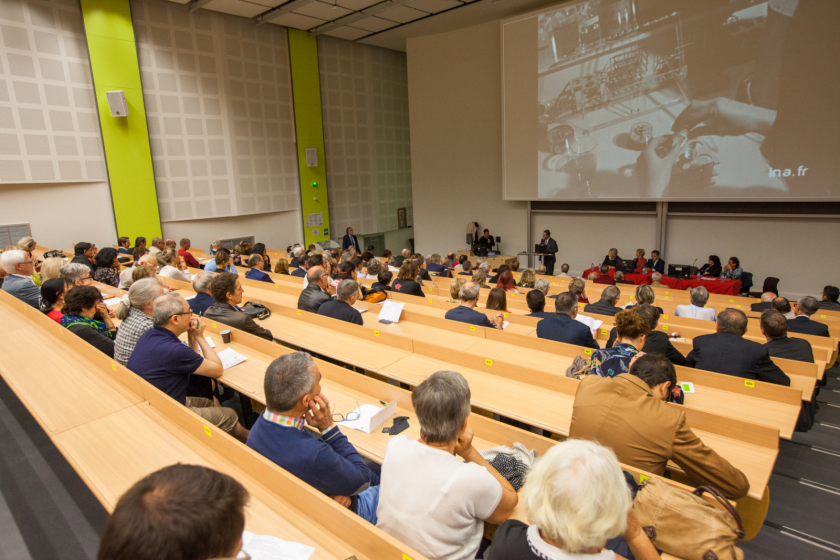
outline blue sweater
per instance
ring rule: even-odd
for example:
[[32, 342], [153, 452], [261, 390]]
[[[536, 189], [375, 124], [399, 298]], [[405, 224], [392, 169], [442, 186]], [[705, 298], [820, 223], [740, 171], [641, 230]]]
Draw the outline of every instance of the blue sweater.
[[368, 488], [379, 484], [379, 477], [368, 468], [359, 454], [337, 426], [330, 430], [319, 439], [305, 428], [301, 429], [281, 425], [267, 420], [261, 414], [249, 433], [247, 445], [289, 472], [325, 494], [351, 496], [351, 510], [357, 513], [357, 499], [355, 495]]

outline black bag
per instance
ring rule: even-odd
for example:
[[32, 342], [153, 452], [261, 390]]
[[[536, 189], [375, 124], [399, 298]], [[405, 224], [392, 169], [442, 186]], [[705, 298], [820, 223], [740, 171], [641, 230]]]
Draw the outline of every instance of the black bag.
[[263, 305], [255, 303], [249, 301], [244, 304], [241, 309], [245, 314], [254, 319], [258, 319], [262, 320], [271, 316], [271, 312], [268, 308]]

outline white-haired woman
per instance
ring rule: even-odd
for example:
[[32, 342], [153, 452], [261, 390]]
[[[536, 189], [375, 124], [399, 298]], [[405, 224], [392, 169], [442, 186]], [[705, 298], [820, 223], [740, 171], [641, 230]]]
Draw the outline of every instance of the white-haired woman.
[[530, 525], [511, 519], [502, 524], [495, 534], [492, 545], [484, 554], [485, 560], [611, 560], [623, 557], [612, 550], [630, 551], [637, 560], [660, 559], [655, 549], [639, 525], [632, 511], [632, 499], [626, 480], [615, 455], [611, 450], [593, 442], [582, 440], [567, 440], [554, 446], [534, 466], [528, 474], [522, 493]]

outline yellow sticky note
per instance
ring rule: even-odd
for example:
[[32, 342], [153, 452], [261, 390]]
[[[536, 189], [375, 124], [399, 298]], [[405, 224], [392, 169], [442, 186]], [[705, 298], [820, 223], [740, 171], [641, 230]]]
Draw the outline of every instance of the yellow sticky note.
[[735, 306], [737, 307], [735, 308], [739, 308], [740, 310], [741, 306], [740, 304]]
[[592, 350], [590, 349], [586, 349], [584, 350], [585, 354], [590, 355], [592, 354]]
[[556, 282], [552, 282], [551, 284], [552, 286], [556, 286]]
[[212, 433], [209, 427], [208, 426], [204, 426], [204, 430], [206, 434], [208, 437], [212, 437]]
[[492, 359], [485, 359], [485, 364], [488, 366], [492, 366], [493, 364], [493, 363]]
[[117, 369], [115, 364], [113, 363], [111, 364], [112, 366], [113, 371], [117, 371], [115, 370]]
[[470, 326], [470, 331], [475, 332], [476, 328], [475, 326]]
[[301, 315], [301, 310], [297, 310], [297, 315]]
[[639, 483], [642, 483], [650, 479], [651, 478], [645, 475], [639, 475]]
[[665, 293], [664, 291], [665, 295], [669, 295], [669, 291], [665, 291]]
[[821, 315], [820, 317], [822, 318], [826, 318], [826, 315]]
[[606, 335], [608, 335], [608, 331], [606, 330], [601, 330], [601, 334]]
[[403, 559], [401, 560], [413, 560], [412, 558], [407, 555], [403, 553]]
[[374, 332], [374, 336], [378, 336], [377, 337], [379, 336], [379, 331], [375, 330]]
[[508, 313], [504, 313], [504, 317], [507, 318], [509, 317], [509, 314]]
[[428, 288], [430, 292], [434, 289], [431, 287]]
[[[212, 328], [216, 329], [217, 327], [216, 323], [214, 322], [212, 322]], [[299, 311], [298, 313], [300, 313]]]
[[629, 305], [633, 302], [628, 301], [626, 304], [627, 305]]
[[579, 307], [583, 308], [584, 306], [585, 308], [585, 304], [581, 303], [580, 302]]
[[433, 303], [433, 299], [431, 297], [429, 300], [429, 303]]
[[664, 299], [667, 300], [669, 299], [669, 296], [665, 296]]
[[734, 302], [734, 299], [730, 299], [729, 302], [732, 303]]
[[669, 318], [668, 315], [663, 315], [663, 317], [662, 315], [663, 319], [667, 319]]
[[662, 328], [663, 330], [667, 330], [670, 328], [666, 325], [663, 325]]
[[755, 382], [751, 380], [745, 380], [744, 384], [745, 384], [746, 387], [754, 388], [755, 386]]

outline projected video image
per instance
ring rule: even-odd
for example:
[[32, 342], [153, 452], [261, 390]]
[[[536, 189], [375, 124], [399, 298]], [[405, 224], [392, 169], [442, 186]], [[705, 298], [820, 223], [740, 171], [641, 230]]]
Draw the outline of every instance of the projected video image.
[[537, 15], [537, 62], [538, 128], [531, 128], [538, 137], [538, 198], [566, 199], [603, 198], [697, 199], [702, 198], [824, 198], [840, 196], [837, 177], [840, 142], [840, 94], [836, 67], [839, 50], [837, 8], [819, 0], [772, 0], [765, 2], [745, 0], [588, 0]]

